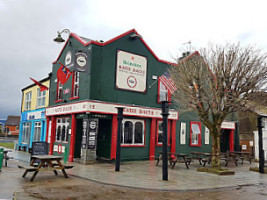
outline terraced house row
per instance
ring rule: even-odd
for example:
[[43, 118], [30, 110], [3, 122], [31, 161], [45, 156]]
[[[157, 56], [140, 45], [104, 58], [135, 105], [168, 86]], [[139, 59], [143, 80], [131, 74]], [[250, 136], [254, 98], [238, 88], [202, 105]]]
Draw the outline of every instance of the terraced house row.
[[[137, 31], [133, 29], [105, 42], [91, 40], [71, 33], [59, 55], [55, 55], [56, 59], [53, 63], [50, 75], [39, 82], [50, 88], [41, 92], [39, 86], [34, 84], [22, 89], [23, 95], [19, 147], [31, 148], [31, 141], [47, 141], [49, 145], [49, 153], [57, 155], [67, 154], [69, 161], [81, 161], [85, 163], [100, 159], [112, 160], [116, 158], [117, 130], [117, 107], [124, 107], [124, 115], [122, 123], [121, 160], [143, 160], [154, 159], [162, 149], [162, 126], [161, 103], [163, 99], [170, 101], [170, 107], [168, 119], [168, 151], [188, 153], [192, 151], [211, 152], [211, 140], [208, 129], [201, 122], [195, 112], [179, 113], [171, 99], [171, 93], [160, 78], [164, 76], [173, 63], [159, 59]], [[222, 140], [221, 147], [222, 151], [238, 149], [239, 144], [238, 128], [234, 116], [222, 124]]]

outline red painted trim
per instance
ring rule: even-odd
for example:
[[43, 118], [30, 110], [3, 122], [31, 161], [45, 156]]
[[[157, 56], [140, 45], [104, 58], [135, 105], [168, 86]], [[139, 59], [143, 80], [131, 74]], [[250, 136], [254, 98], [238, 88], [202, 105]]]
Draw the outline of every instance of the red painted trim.
[[229, 140], [229, 149], [230, 151], [234, 151], [234, 130], [232, 130], [230, 131]]
[[117, 115], [113, 115], [112, 120], [112, 130], [111, 145], [111, 150], [110, 159], [116, 159], [116, 153], [117, 137]]
[[50, 117], [46, 117], [46, 137], [45, 141], [48, 142], [49, 128]]
[[69, 158], [69, 162], [73, 162], [74, 156], [75, 143], [76, 129], [76, 118], [75, 114], [70, 115], [72, 116], [71, 125], [71, 136], [70, 145]]
[[52, 116], [51, 132], [50, 141], [49, 155], [53, 155], [53, 147], [55, 139], [56, 124], [56, 117]]
[[155, 158], [155, 147], [156, 137], [155, 139], [156, 135], [155, 137], [156, 133], [156, 119], [154, 118], [152, 118], [151, 121], [150, 137], [150, 147], [149, 156], [149, 160], [154, 160]]
[[68, 100], [72, 100], [79, 99], [79, 95], [78, 97], [72, 97]]
[[138, 144], [131, 145], [125, 144], [121, 144], [121, 147], [145, 147], [147, 146], [143, 144], [141, 145], [136, 145]]
[[[197, 122], [191, 121], [190, 124], [190, 146], [201, 146], [201, 136], [202, 135], [201, 122]], [[198, 144], [192, 144], [192, 127], [191, 129], [192, 125], [193, 124], [198, 124], [201, 132], [201, 134], [200, 134], [199, 135], [198, 140]]]
[[176, 122], [178, 121], [174, 120], [171, 120], [171, 140], [172, 138], [171, 143], [171, 151], [172, 153], [176, 153]]
[[[94, 44], [100, 46], [105, 46], [127, 35], [131, 33], [137, 33], [135, 34], [139, 35], [135, 29], [132, 29], [118, 36], [103, 43], [97, 42], [98, 41], [93, 41], [87, 42], [85, 41], [80, 37], [76, 34], [75, 33], [71, 33], [70, 36], [63, 47], [57, 59], [53, 63], [54, 65], [58, 61], [64, 49], [68, 43], [69, 40], [71, 36], [80, 42], [83, 46], [87, 46], [91, 44]], [[176, 65], [175, 63], [171, 63], [171, 62], [159, 59], [156, 55], [147, 44], [143, 39], [141, 36], [139, 39], [156, 59], [158, 61], [163, 63], [172, 65]]]
[[76, 72], [72, 73], [72, 83], [71, 94], [71, 98], [69, 99], [75, 98], [73, 97], [74, 93], [74, 87], [75, 77], [75, 73]]
[[63, 102], [63, 100], [56, 100], [55, 103]]

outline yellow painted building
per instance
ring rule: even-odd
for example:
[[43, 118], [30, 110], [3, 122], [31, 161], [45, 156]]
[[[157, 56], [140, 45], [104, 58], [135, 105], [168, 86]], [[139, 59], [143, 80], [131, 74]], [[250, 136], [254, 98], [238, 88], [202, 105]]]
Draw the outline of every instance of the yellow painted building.
[[21, 117], [20, 125], [20, 129], [18, 145], [18, 150], [29, 150], [32, 146], [32, 142], [42, 142], [46, 141], [46, 122], [45, 109], [49, 104], [49, 93], [50, 77], [50, 73], [49, 76], [39, 81], [43, 85], [47, 87], [47, 90], [42, 91], [39, 85], [34, 82], [34, 83], [22, 89]]
[[[40, 87], [34, 83], [34, 84], [31, 85], [23, 89], [22, 90], [22, 94], [23, 96], [22, 101], [21, 112], [32, 110], [34, 110], [47, 107], [49, 103], [49, 90], [45, 90], [42, 92], [40, 91]], [[50, 80], [46, 78], [47, 79], [42, 79], [44, 80], [39, 82], [43, 84], [43, 85], [49, 88]], [[45, 96], [44, 104], [42, 100], [39, 99], [43, 98], [43, 94], [42, 96], [43, 93]]]

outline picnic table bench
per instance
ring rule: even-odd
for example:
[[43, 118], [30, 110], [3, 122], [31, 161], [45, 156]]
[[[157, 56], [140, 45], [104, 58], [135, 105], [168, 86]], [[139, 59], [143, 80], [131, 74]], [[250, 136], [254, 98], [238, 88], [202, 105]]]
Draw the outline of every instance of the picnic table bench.
[[[180, 153], [176, 153], [168, 152], [167, 155], [168, 160], [171, 166], [172, 166], [172, 170], [174, 168], [177, 162], [180, 163], [184, 163], [187, 169], [189, 169], [189, 167], [191, 160], [187, 158], [187, 154]], [[162, 161], [162, 152], [159, 152], [159, 154], [157, 160], [156, 166], [158, 166], [158, 165], [160, 161], [161, 159]]]

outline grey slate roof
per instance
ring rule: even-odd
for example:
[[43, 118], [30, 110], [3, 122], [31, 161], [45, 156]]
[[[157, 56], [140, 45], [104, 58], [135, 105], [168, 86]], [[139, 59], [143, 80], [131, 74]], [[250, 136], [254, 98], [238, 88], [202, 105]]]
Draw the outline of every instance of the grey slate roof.
[[9, 125], [18, 126], [19, 126], [20, 120], [20, 116], [17, 116], [9, 115], [7, 118], [5, 125], [7, 126], [7, 125], [11, 126]]

